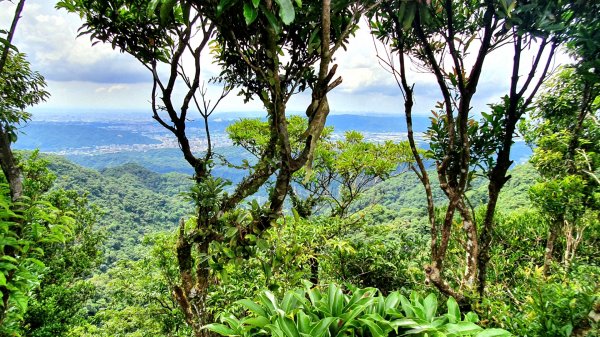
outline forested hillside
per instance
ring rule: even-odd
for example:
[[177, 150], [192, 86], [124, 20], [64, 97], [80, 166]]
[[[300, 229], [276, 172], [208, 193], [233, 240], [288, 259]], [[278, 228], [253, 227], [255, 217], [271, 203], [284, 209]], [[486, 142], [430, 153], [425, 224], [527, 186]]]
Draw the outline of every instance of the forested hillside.
[[49, 169], [55, 173], [58, 177], [53, 188], [74, 190], [81, 194], [87, 195], [89, 201], [97, 205], [101, 214], [98, 218], [98, 226], [107, 232], [107, 239], [104, 245], [105, 259], [102, 269], [103, 272], [117, 260], [136, 260], [143, 255], [140, 247], [145, 235], [162, 231], [173, 230], [181, 218], [189, 215], [193, 208], [190, 202], [185, 201], [183, 194], [188, 192], [192, 183], [188, 175], [174, 173], [161, 175], [143, 167], [133, 164], [120, 166], [99, 171], [79, 166], [59, 157], [49, 157], [51, 162]]
[[[82, 167], [51, 155], [49, 168], [58, 175], [54, 188], [68, 188], [88, 193], [90, 201], [101, 206], [102, 214], [98, 219], [97, 229], [105, 233], [103, 262], [93, 271], [92, 283], [96, 286], [95, 296], [87, 301], [88, 317], [78, 322], [73, 329], [84, 336], [110, 336], [134, 331], [150, 334], [185, 332], [183, 318], [169, 299], [168, 282], [170, 272], [165, 262], [175, 257], [164, 250], [180, 218], [187, 216], [193, 209], [184, 196], [191, 186], [188, 176], [176, 173], [159, 174], [138, 165], [128, 164], [99, 171]], [[424, 276], [420, 267], [427, 259], [426, 249], [429, 238], [426, 213], [422, 206], [424, 195], [413, 172], [405, 172], [369, 188], [355, 205], [348, 220], [332, 222], [324, 216], [314, 218], [312, 224], [289, 218], [296, 225], [279, 229], [269, 240], [277, 250], [277, 255], [258, 257], [239, 271], [230, 270], [227, 277], [246, 286], [244, 290], [223, 285], [213, 288], [217, 308], [236, 296], [248, 296], [260, 290], [260, 282], [274, 289], [285, 288], [312, 273], [306, 256], [295, 262], [288, 259], [311, 247], [319, 247], [319, 254], [334, 254], [320, 261], [322, 281], [341, 279], [365, 287], [376, 287], [385, 293], [398, 289], [419, 289]], [[508, 251], [493, 264], [501, 275], [511, 272], [511, 261], [540, 263], [546, 224], [532, 208], [528, 190], [539, 179], [530, 164], [517, 166], [510, 171], [511, 179], [500, 198], [499, 207], [504, 211], [499, 215], [501, 231], [496, 236], [497, 243]], [[583, 307], [593, 299], [584, 295], [596, 278], [592, 276], [588, 281], [574, 283], [574, 287], [583, 287], [584, 293], [574, 289], [562, 295], [581, 302]], [[597, 234], [589, 233], [593, 239], [580, 248], [581, 258], [597, 259]], [[485, 199], [475, 200], [485, 192], [480, 181], [475, 180], [470, 196], [476, 206], [484, 204]], [[516, 274], [503, 282], [515, 286], [512, 292], [527, 292], [520, 283], [529, 276]], [[531, 318], [514, 316], [509, 326], [521, 329], [528, 325]], [[272, 275], [270, 280], [261, 274], [263, 259], [269, 260]], [[535, 301], [522, 308], [527, 315], [538, 315]], [[556, 290], [549, 284], [539, 288], [549, 295]], [[527, 237], [531, 244], [523, 246], [519, 238]], [[289, 275], [292, 264], [298, 271]], [[335, 239], [328, 239], [329, 233], [336, 233]], [[316, 237], [324, 237], [316, 242], [311, 242]]]
[[[184, 198], [191, 186], [189, 176], [177, 173], [159, 174], [136, 164], [127, 164], [98, 171], [77, 165], [57, 156], [48, 156], [50, 170], [56, 174], [55, 189], [71, 189], [88, 195], [88, 200], [100, 207], [95, 230], [104, 234], [102, 262], [92, 271], [95, 294], [86, 304], [89, 317], [79, 321], [72, 329], [91, 335], [111, 336], [132, 329], [141, 333], [158, 333], [163, 329], [183, 329], [184, 324], [175, 307], [168, 310], [160, 309], [161, 301], [169, 301], [168, 285], [155, 282], [167, 282], [168, 272], [163, 264], [174, 256], [161, 251], [181, 218], [187, 217], [194, 208]], [[424, 195], [413, 172], [406, 172], [370, 187], [353, 208], [349, 221], [332, 223], [323, 216], [314, 219], [320, 228], [307, 231], [309, 223], [300, 222], [295, 225], [303, 229], [297, 232], [282, 228], [280, 235], [270, 238], [284, 259], [272, 265], [275, 269], [272, 280], [262, 279], [267, 285], [280, 287], [310, 272], [306, 266], [298, 265], [300, 274], [290, 275], [285, 270], [291, 261], [286, 256], [304, 245], [316, 244], [303, 241], [332, 232], [337, 232], [335, 240], [326, 239], [320, 253], [330, 250], [337, 251], [338, 257], [322, 259], [320, 268], [324, 280], [340, 278], [365, 287], [374, 286], [387, 293], [397, 289], [411, 289], [419, 286], [423, 275], [419, 265], [427, 259], [426, 248], [428, 236], [426, 213], [422, 206]], [[511, 171], [512, 178], [500, 200], [501, 208], [517, 210], [505, 214], [512, 218], [521, 213], [532, 214], [526, 209], [531, 206], [527, 195], [528, 189], [536, 180], [531, 165], [521, 165]], [[250, 294], [259, 289], [253, 286], [237, 294], [228, 294], [232, 289], [217, 287], [214, 292], [225, 297]], [[473, 199], [482, 193], [482, 185], [476, 181], [471, 194]], [[229, 276], [243, 283], [251, 281], [241, 274], [235, 273]], [[257, 278], [259, 265], [243, 268]]]
[[[426, 197], [416, 175], [411, 172], [407, 172], [391, 178], [367, 191], [356, 205], [356, 210], [362, 209], [371, 204], [376, 204], [384, 207], [397, 217], [404, 220], [425, 219], [427, 210], [422, 207]], [[507, 183], [500, 196], [499, 201], [502, 209], [515, 210], [532, 208], [531, 202], [528, 196], [528, 189], [538, 180], [538, 175], [530, 164], [523, 164], [514, 167], [510, 172], [511, 178]], [[470, 202], [474, 207], [484, 205], [487, 201], [487, 187], [483, 178], [473, 180], [470, 190], [467, 194]], [[440, 188], [434, 192], [434, 197], [438, 200], [443, 200], [443, 192]]]
[[[100, 215], [98, 224], [107, 234], [103, 272], [118, 260], [136, 260], [144, 254], [139, 251], [145, 236], [149, 234], [172, 231], [177, 225], [180, 219], [188, 216], [194, 210], [191, 202], [187, 201], [192, 182], [189, 176], [175, 172], [161, 174], [136, 164], [128, 164], [112, 167], [99, 171], [74, 164], [58, 156], [47, 156], [51, 164], [47, 167], [58, 176], [53, 188], [73, 190], [88, 197], [89, 201], [99, 206]], [[418, 183], [417, 177], [411, 172], [405, 172], [370, 187], [350, 210], [355, 213], [367, 211], [377, 215], [378, 219], [386, 223], [394, 221], [414, 222], [426, 226], [426, 211], [422, 206], [425, 196]], [[536, 182], [536, 173], [530, 165], [526, 164], [515, 167], [511, 172], [512, 177], [499, 200], [503, 209], [517, 210], [531, 208], [531, 203], [528, 197], [528, 190]], [[485, 203], [485, 190], [481, 180], [474, 180], [472, 192], [468, 193], [475, 207]], [[436, 196], [441, 199], [441, 189]], [[289, 207], [285, 213], [290, 214]]]

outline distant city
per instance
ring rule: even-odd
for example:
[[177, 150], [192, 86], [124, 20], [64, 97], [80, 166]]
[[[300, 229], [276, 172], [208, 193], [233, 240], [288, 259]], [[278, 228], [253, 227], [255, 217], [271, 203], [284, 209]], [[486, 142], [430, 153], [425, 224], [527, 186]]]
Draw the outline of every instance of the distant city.
[[[33, 121], [23, 127], [15, 148], [29, 150], [37, 148], [44, 152], [62, 155], [88, 155], [135, 151], [145, 151], [178, 148], [178, 143], [174, 136], [151, 119], [149, 114], [119, 112], [112, 114], [93, 112], [85, 114], [72, 114], [46, 113], [35, 115]], [[352, 130], [361, 131], [367, 140], [377, 142], [389, 140], [396, 141], [406, 140], [406, 132], [404, 132], [401, 118], [396, 116], [338, 115], [330, 115], [328, 124], [335, 127], [333, 139], [342, 138], [345, 131]], [[259, 113], [251, 114], [247, 113], [239, 114], [231, 113], [218, 116], [210, 121], [212, 146], [217, 147], [231, 146], [233, 142], [226, 136], [225, 128], [241, 118], [256, 117]], [[207, 141], [204, 135], [204, 128], [199, 121], [191, 121], [187, 130], [193, 151], [203, 151], [207, 149]], [[419, 139], [424, 136], [419, 132]]]
[[[123, 153], [148, 152], [178, 148], [178, 143], [174, 136], [155, 122], [149, 113], [120, 111], [116, 112], [96, 112], [85, 113], [68, 113], [46, 112], [35, 114], [33, 120], [22, 128], [15, 148], [28, 150], [39, 149], [43, 152], [71, 157], [76, 156], [93, 156]], [[402, 117], [373, 113], [352, 115], [348, 114], [334, 115], [328, 116], [328, 125], [334, 127], [333, 139], [342, 138], [345, 132], [351, 130], [361, 131], [368, 141], [379, 142], [390, 140], [396, 142], [407, 139], [405, 122]], [[232, 143], [225, 131], [228, 126], [241, 118], [260, 117], [262, 113], [223, 113], [215, 116], [210, 122], [212, 147], [217, 148], [231, 147]], [[199, 120], [191, 120], [187, 129], [193, 151], [200, 152], [207, 150], [207, 142], [204, 136], [204, 127]], [[420, 147], [429, 148], [424, 134], [430, 122], [429, 118], [417, 115], [414, 119], [414, 127]], [[516, 163], [527, 161], [532, 151], [522, 142], [517, 142], [513, 148], [513, 157]]]

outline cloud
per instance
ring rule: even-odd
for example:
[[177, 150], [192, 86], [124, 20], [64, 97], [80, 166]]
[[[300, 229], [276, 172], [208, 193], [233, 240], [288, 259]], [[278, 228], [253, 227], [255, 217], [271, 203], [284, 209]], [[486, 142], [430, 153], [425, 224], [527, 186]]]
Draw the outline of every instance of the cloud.
[[[363, 23], [357, 34], [351, 41], [346, 52], [336, 56], [336, 60], [340, 66], [337, 73], [343, 77], [344, 81], [331, 95], [344, 97], [346, 105], [350, 102], [357, 102], [354, 106], [363, 106], [366, 104], [358, 102], [358, 97], [365, 99], [378, 109], [383, 109], [394, 106], [391, 102], [401, 98], [401, 92], [392, 74], [377, 60], [377, 50], [383, 58], [385, 49], [378, 42], [374, 43], [366, 25]], [[476, 93], [472, 101], [472, 110], [475, 114], [489, 109], [488, 104], [499, 102], [502, 96], [507, 94], [511, 77], [512, 69], [513, 47], [509, 44], [494, 51], [487, 56]], [[414, 111], [419, 114], [428, 113], [442, 97], [435, 76], [424, 71], [408, 61], [409, 67], [409, 73], [408, 78], [409, 84], [414, 84], [415, 94], [415, 102]], [[536, 45], [532, 44], [531, 48], [524, 52], [521, 59], [522, 68], [519, 74], [520, 84], [523, 83], [533, 59]], [[477, 43], [473, 43], [470, 50], [470, 54], [466, 61], [467, 67], [473, 64], [476, 55]], [[554, 66], [570, 62], [566, 53], [559, 52], [554, 62]], [[394, 112], [390, 110], [385, 112]]]
[[40, 104], [39, 109], [72, 110], [77, 109], [83, 111], [90, 110], [125, 109], [150, 111], [150, 91], [151, 87], [149, 83], [119, 84], [108, 85], [100, 83], [75, 81], [48, 81], [48, 91], [52, 94], [46, 103]]
[[100, 87], [96, 89], [95, 90], [96, 93], [105, 93], [103, 92], [111, 93], [116, 91], [120, 91], [129, 89], [129, 86], [122, 84], [117, 84], [107, 87]]
[[[104, 83], [132, 83], [147, 82], [151, 78], [146, 69], [131, 57], [120, 53], [105, 44], [98, 44], [92, 48], [90, 39], [84, 36], [76, 38], [78, 34], [77, 30], [81, 25], [81, 21], [76, 14], [67, 14], [64, 10], [58, 11], [53, 8], [54, 1], [31, 0], [26, 3], [22, 16], [17, 27], [14, 42], [21, 52], [26, 53], [33, 68], [41, 72], [48, 80], [57, 81], [82, 81]], [[0, 17], [1, 27], [8, 27], [15, 6], [7, 2], [2, 2], [0, 8], [2, 13]]]

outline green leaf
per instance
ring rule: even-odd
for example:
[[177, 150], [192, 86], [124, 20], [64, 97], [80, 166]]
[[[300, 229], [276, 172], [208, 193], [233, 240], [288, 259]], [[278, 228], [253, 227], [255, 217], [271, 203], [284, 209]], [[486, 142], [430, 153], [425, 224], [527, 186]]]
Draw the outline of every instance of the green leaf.
[[247, 319], [243, 321], [244, 323], [250, 325], [255, 326], [262, 329], [263, 328], [271, 322], [264, 316], [260, 316], [258, 317], [252, 317]]
[[164, 25], [168, 22], [172, 13], [173, 13], [173, 9], [176, 4], [177, 0], [165, 0], [161, 6], [160, 11], [160, 16], [161, 24]]
[[387, 336], [384, 332], [378, 325], [371, 321], [366, 319], [360, 319], [357, 321], [360, 321], [363, 325], [367, 326], [373, 337], [385, 337]]
[[268, 21], [271, 26], [275, 31], [278, 36], [281, 32], [281, 28], [278, 21], [274, 15], [262, 5], [261, 4], [260, 8], [267, 18]]
[[300, 217], [298, 211], [294, 208], [292, 208], [292, 211], [295, 222], [298, 223], [300, 221]]
[[461, 318], [461, 315], [459, 307], [456, 301], [453, 297], [450, 297], [447, 302], [448, 314], [448, 316], [450, 323], [455, 323], [460, 322]]
[[406, 297], [401, 295], [400, 298], [401, 305], [403, 310], [405, 314], [408, 318], [413, 318], [415, 317], [414, 308]]
[[281, 309], [283, 309], [286, 313], [290, 313], [294, 308], [297, 302], [294, 295], [294, 292], [290, 291], [285, 293], [284, 297], [281, 302]]
[[28, 297], [23, 294], [23, 293], [19, 291], [15, 291], [10, 293], [10, 301], [17, 307], [18, 307], [21, 312], [26, 312], [27, 310]]
[[396, 14], [397, 16], [398, 22], [402, 22], [403, 20], [406, 8], [406, 3], [407, 5], [408, 1], [401, 1], [400, 4], [400, 6]]
[[390, 293], [385, 300], [385, 305], [386, 309], [396, 308], [398, 304], [400, 301], [400, 294], [396, 291], [391, 293]]
[[511, 336], [513, 335], [509, 332], [505, 330], [496, 328], [491, 328], [493, 329], [487, 329], [478, 333], [475, 337], [506, 337]]
[[300, 337], [297, 328], [295, 324], [291, 319], [287, 317], [284, 317], [278, 320], [278, 324], [281, 329], [286, 337]]
[[333, 322], [337, 321], [337, 318], [331, 317], [327, 317], [319, 321], [319, 323], [314, 326], [310, 332], [310, 336], [317, 337], [321, 337], [325, 336], [328, 332], [329, 327]]
[[273, 311], [274, 311], [280, 308], [279, 307], [277, 303], [277, 300], [272, 292], [268, 291], [265, 291], [262, 300], [264, 304], [270, 306], [268, 307], [272, 307]]
[[252, 5], [253, 3], [254, 8], [258, 8], [260, 3], [260, 0], [252, 0]]
[[154, 14], [157, 6], [160, 1], [161, 0], [151, 0], [148, 5], [147, 8], [147, 13], [146, 13], [148, 17], [152, 17]]
[[297, 315], [297, 319], [298, 330], [300, 334], [306, 334], [310, 333], [312, 327], [310, 317], [303, 311], [299, 311]]
[[214, 324], [209, 324], [203, 327], [209, 330], [224, 336], [230, 336], [234, 335], [234, 330], [233, 330], [226, 326], [222, 324], [212, 323]]
[[437, 311], [437, 300], [435, 294], [429, 294], [425, 299], [423, 303], [424, 305], [424, 309], [427, 321], [432, 321]]
[[45, 268], [45, 264], [41, 261], [35, 258], [28, 258], [28, 261], [33, 263], [39, 267], [41, 268]]
[[220, 0], [219, 4], [217, 5], [216, 12], [218, 18], [225, 10], [226, 10], [230, 8], [234, 0]]
[[[366, 308], [367, 310], [367, 305], [360, 305], [355, 308], [351, 311], [340, 316], [340, 317], [344, 323], [344, 327], [348, 325], [351, 325], [355, 323], [354, 321], [356, 317], [358, 317]], [[370, 302], [372, 302], [372, 299], [366, 299]]]
[[243, 299], [236, 302], [236, 303], [240, 304], [252, 312], [259, 316], [267, 317], [267, 313], [266, 312], [261, 306], [254, 302], [249, 299]]
[[465, 316], [465, 321], [476, 323], [479, 322], [479, 319], [478, 315], [472, 312], [468, 312]]
[[282, 21], [285, 25], [288, 25], [294, 20], [295, 16], [295, 11], [292, 4], [291, 0], [275, 0], [279, 6], [280, 10], [279, 11], [279, 15]]
[[13, 51], [18, 52], [18, 50], [16, 46], [10, 43], [9, 42], [7, 39], [0, 37], [0, 44], [7, 45], [8, 45], [9, 48], [15, 50]]
[[243, 12], [246, 24], [249, 25], [253, 23], [256, 19], [258, 15], [258, 12], [255, 7], [252, 6], [246, 3], [244, 3], [243, 8]]
[[446, 330], [450, 333], [458, 335], [469, 335], [473, 334], [482, 330], [482, 328], [474, 323], [470, 322], [460, 322], [456, 324], [450, 323], [445, 325]]
[[2, 286], [6, 285], [6, 278], [4, 274], [5, 273], [0, 273], [0, 286]]
[[412, 2], [407, 6], [406, 11], [402, 22], [403, 28], [404, 30], [408, 30], [411, 26], [413, 22], [415, 16], [416, 10], [416, 4]]
[[342, 311], [344, 304], [344, 296], [340, 289], [333, 284], [330, 284], [328, 291], [328, 307], [331, 315], [336, 317], [340, 315]]
[[398, 326], [399, 327], [408, 328], [413, 328], [418, 326], [419, 325], [415, 320], [408, 318], [402, 318], [390, 322], [390, 325], [397, 331]]

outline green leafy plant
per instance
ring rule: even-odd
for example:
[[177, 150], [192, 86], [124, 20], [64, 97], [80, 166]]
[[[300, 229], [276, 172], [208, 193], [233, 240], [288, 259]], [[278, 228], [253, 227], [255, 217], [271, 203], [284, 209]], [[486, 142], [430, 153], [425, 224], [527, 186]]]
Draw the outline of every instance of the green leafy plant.
[[239, 319], [233, 316], [226, 316], [222, 318], [223, 323], [208, 324], [205, 328], [224, 336], [270, 336], [289, 337], [360, 336], [472, 336], [510, 336], [507, 331], [499, 329], [484, 329], [477, 325], [478, 317], [473, 312], [462, 315], [456, 301], [451, 297], [447, 302], [447, 312], [437, 316], [438, 302], [435, 295], [431, 294], [424, 298], [413, 291], [409, 299], [397, 292], [390, 293], [386, 298], [375, 288], [354, 289], [350, 292], [344, 292], [342, 288], [331, 283], [326, 289], [311, 288], [312, 284], [306, 282], [304, 288], [286, 292], [280, 301], [271, 292], [267, 291], [260, 295], [257, 303], [246, 298], [238, 302], [248, 309], [248, 316]]
[[18, 329], [18, 324], [27, 310], [30, 293], [39, 283], [39, 277], [44, 271], [45, 266], [41, 259], [44, 253], [41, 247], [54, 243], [65, 242], [71, 231], [73, 220], [70, 215], [62, 212], [49, 202], [45, 201], [35, 201], [28, 197], [23, 197], [20, 202], [11, 202], [10, 195], [7, 185], [3, 184], [0, 187], [0, 292], [2, 296], [2, 302], [0, 302], [0, 333], [12, 333]]

